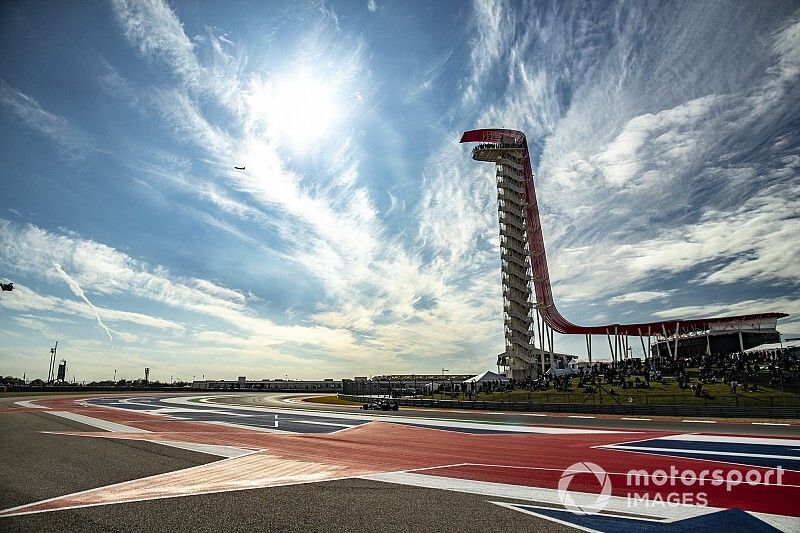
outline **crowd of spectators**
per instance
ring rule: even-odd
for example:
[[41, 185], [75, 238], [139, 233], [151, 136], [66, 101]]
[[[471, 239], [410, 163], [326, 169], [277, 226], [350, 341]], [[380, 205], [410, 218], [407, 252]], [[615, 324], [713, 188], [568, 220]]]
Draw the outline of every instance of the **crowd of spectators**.
[[681, 356], [674, 358], [668, 356], [627, 359], [616, 363], [602, 362], [578, 369], [577, 374], [558, 376], [545, 375], [538, 378], [499, 384], [493, 390], [502, 391], [515, 389], [569, 391], [575, 386], [587, 393], [597, 392], [601, 388], [612, 394], [619, 394], [614, 389], [648, 389], [653, 382], [665, 384], [669, 381], [675, 382], [682, 390], [690, 390], [698, 397], [710, 398], [707, 385], [725, 383], [733, 395], [739, 391], [758, 392], [760, 386], [782, 389], [794, 383], [800, 374], [800, 349], [780, 348], [769, 350], [741, 352], [729, 354], [708, 354]]
[[696, 383], [700, 385], [723, 383], [729, 385], [731, 393], [736, 393], [739, 388], [752, 392], [757, 392], [760, 384], [775, 388], [782, 388], [794, 382], [800, 372], [800, 349], [779, 348], [770, 350], [739, 352], [728, 354], [703, 354], [672, 359], [665, 357], [653, 359], [653, 365], [666, 374], [675, 376], [681, 388], [688, 388], [690, 384], [688, 368], [697, 368]]
[[477, 393], [509, 392], [515, 390], [567, 392], [578, 390], [588, 394], [601, 393], [624, 398], [631, 389], [649, 389], [654, 382], [660, 384], [675, 383], [683, 390], [691, 390], [696, 397], [711, 398], [708, 386], [721, 383], [728, 386], [731, 394], [742, 392], [760, 392], [764, 386], [782, 390], [789, 386], [796, 391], [795, 383], [800, 377], [800, 347], [724, 354], [681, 355], [676, 358], [668, 356], [626, 359], [615, 363], [601, 362], [579, 368], [572, 374], [555, 375], [543, 374], [534, 379], [482, 382], [478, 384], [441, 384], [437, 392], [450, 393], [454, 398], [463, 393], [468, 398], [477, 397]]

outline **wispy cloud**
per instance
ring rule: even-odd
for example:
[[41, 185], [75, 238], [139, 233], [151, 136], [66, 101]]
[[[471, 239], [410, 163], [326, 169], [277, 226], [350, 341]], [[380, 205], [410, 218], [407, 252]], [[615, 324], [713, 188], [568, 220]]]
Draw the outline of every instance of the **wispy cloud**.
[[[282, 152], [283, 136], [269, 114], [261, 111], [269, 108], [276, 79], [252, 75], [241, 93], [229, 89], [238, 83], [235, 72], [230, 72], [233, 81], [227, 89], [218, 80], [206, 83], [216, 84], [213, 93], [225, 99], [224, 106], [238, 114], [239, 131], [221, 131], [195, 104], [191, 95], [181, 90], [160, 91], [155, 98], [178, 139], [190, 140], [209, 156], [209, 163], [226, 165], [230, 170], [224, 174], [236, 191], [248, 194], [248, 205], [230, 201], [230, 197], [216, 187], [197, 186], [193, 189], [233, 215], [257, 218], [279, 231], [290, 251], [291, 260], [324, 283], [326, 305], [309, 318], [324, 327], [346, 328], [355, 333], [350, 349], [367, 353], [427, 353], [441, 351], [442, 346], [399, 343], [390, 320], [404, 320], [403, 330], [415, 338], [446, 338], [459, 317], [482, 314], [472, 296], [454, 297], [449, 294], [450, 273], [442, 284], [442, 263], [426, 265], [420, 253], [407, 250], [399, 237], [390, 236], [367, 188], [359, 185], [358, 146], [347, 141], [336, 147], [336, 159], [342, 162], [327, 175], [316, 175], [314, 181], [307, 181], [302, 171], [290, 169], [292, 163]], [[363, 42], [341, 35], [339, 28], [332, 29], [316, 28], [299, 60], [323, 52], [337, 58], [329, 75], [329, 89], [343, 96], [358, 94], [360, 99], [339, 102], [345, 108], [363, 105], [371, 90]], [[180, 26], [159, 8], [159, 29], [133, 24], [128, 9], [119, 16], [130, 40], [149, 58], [188, 65], [177, 70], [183, 76], [205, 68], [197, 58], [197, 46], [189, 46]], [[465, 333], [463, 341], [447, 343], [454, 354], [463, 343], [486, 344], [486, 331], [477, 330]], [[236, 146], [236, 161], [246, 162], [246, 172], [231, 170], [232, 146]], [[159, 50], [168, 43], [180, 43], [176, 51], [165, 54]], [[416, 301], [433, 302], [433, 308], [416, 308]], [[452, 319], [442, 320], [443, 315], [453, 312]], [[435, 77], [440, 65], [428, 73]], [[325, 35], [324, 46], [318, 35]], [[448, 272], [457, 268], [446, 265]], [[448, 54], [439, 63], [447, 62]]]
[[648, 302], [665, 298], [670, 295], [673, 291], [637, 291], [615, 296], [609, 299], [609, 303], [641, 303]]
[[[800, 283], [794, 234], [798, 232], [797, 160], [792, 151], [798, 140], [788, 124], [797, 119], [798, 33], [796, 15], [778, 31], [753, 20], [747, 30], [740, 27], [744, 6], [726, 11], [689, 9], [675, 14], [675, 22], [667, 26], [653, 24], [653, 17], [664, 16], [635, 5], [574, 9], [565, 4], [555, 8], [475, 2], [476, 37], [471, 41], [471, 60], [458, 113], [462, 118], [475, 114], [474, 126], [522, 128], [528, 135], [556, 299], [567, 303], [575, 321], [618, 320], [621, 315], [643, 319], [669, 304], [707, 298], [709, 289], [731, 301], [714, 309], [735, 312], [748, 308], [737, 289], [768, 285], [773, 294], [791, 294]], [[466, 154], [444, 149], [430, 158], [420, 212], [420, 238], [444, 256], [457, 256], [488, 280], [494, 272], [496, 219], [480, 216], [491, 212], [494, 193], [489, 165], [461, 164]], [[785, 298], [759, 300], [757, 309], [794, 312]], [[749, 48], [743, 36], [761, 34], [767, 46], [757, 49]], [[736, 56], [731, 49], [747, 50], [747, 56]], [[646, 40], [640, 33], [643, 27], [652, 28]], [[652, 290], [658, 284], [681, 288]]]
[[0, 218], [0, 227], [3, 231], [0, 240], [0, 258], [10, 269], [48, 277], [50, 272], [59, 275], [51, 279], [60, 281], [64, 278], [52, 267], [54, 262], [71, 271], [70, 277], [80, 285], [91, 286], [94, 292], [101, 295], [130, 294], [150, 299], [173, 307], [215, 313], [240, 312], [242, 305], [240, 297], [228, 292], [224, 288], [214, 291], [194, 280], [177, 282], [170, 279], [167, 269], [161, 267], [153, 268], [110, 247], [89, 240], [49, 232], [35, 226], [18, 226]]
[[[655, 273], [685, 274], [704, 284], [743, 282], [796, 284], [800, 277], [789, 235], [797, 231], [797, 185], [788, 177], [797, 172], [795, 159], [777, 142], [765, 145], [764, 158], [756, 160], [749, 153], [756, 138], [770, 137], [767, 128], [780, 114], [796, 116], [785, 96], [786, 79], [795, 79], [799, 71], [791, 66], [797, 58], [794, 23], [772, 37], [775, 45], [761, 60], [746, 59], [762, 69], [733, 92], [736, 81], [701, 96], [692, 95], [687, 84], [672, 71], [686, 58], [672, 57], [669, 42], [694, 43], [699, 47], [731, 45], [727, 43], [702, 43], [705, 34], [678, 23], [674, 28], [682, 34], [663, 42], [664, 65], [639, 46], [634, 28], [649, 24], [648, 15], [635, 8], [628, 13], [630, 27], [620, 26], [613, 45], [602, 43], [589, 52], [600, 67], [571, 83], [574, 95], [546, 138], [537, 177], [540, 207], [544, 209], [545, 230], [551, 256], [551, 271], [559, 293], [590, 300], [629, 287], [638, 287]], [[735, 14], [713, 15], [690, 12], [679, 17], [694, 17], [699, 25], [736, 25]], [[672, 105], [657, 101], [647, 89], [658, 86], [669, 88]], [[499, 115], [526, 114], [515, 101]], [[716, 72], [732, 69], [730, 62], [705, 65]], [[777, 84], [780, 88], [779, 97], [765, 98]], [[533, 87], [527, 93], [531, 99], [542, 95]], [[715, 52], [705, 49], [703, 57], [715, 57]], [[650, 61], [650, 69], [632, 70]], [[555, 26], [556, 32], [567, 26], [559, 22]], [[691, 73], [706, 68], [695, 65]], [[618, 76], [615, 86], [608, 77]], [[605, 280], [598, 288], [597, 278]]]
[[496, 66], [509, 38], [509, 30], [513, 31], [514, 26], [506, 2], [497, 2], [490, 0], [475, 0], [473, 3], [475, 27], [475, 36], [472, 41], [470, 56], [471, 64], [471, 75], [462, 96], [464, 103], [471, 106], [478, 102], [481, 87], [491, 69]]
[[426, 66], [420, 74], [416, 76], [412, 83], [406, 91], [404, 102], [408, 104], [424, 94], [432, 91], [437, 81], [445, 71], [448, 62], [452, 57], [455, 50], [451, 47], [442, 52], [439, 56]]
[[52, 296], [45, 296], [37, 293], [28, 287], [17, 283], [13, 292], [5, 297], [0, 303], [0, 307], [18, 313], [22, 316], [27, 316], [31, 313], [36, 312], [40, 318], [44, 317], [49, 321], [70, 320], [65, 318], [55, 318], [51, 314], [72, 315], [93, 319], [97, 313], [104, 320], [111, 323], [124, 323], [180, 333], [185, 329], [182, 324], [162, 318], [141, 313], [98, 307], [91, 308], [84, 303]]
[[99, 326], [105, 331], [110, 341], [113, 342], [113, 340], [110, 329], [102, 322], [100, 315], [97, 309], [88, 298], [78, 283], [65, 272], [58, 263], [53, 263], [53, 268], [63, 279], [67, 284], [72, 292], [81, 299], [89, 306], [93, 313]]
[[[202, 362], [180, 363], [200, 373], [225, 357], [258, 374], [302, 367], [308, 376], [319, 372], [402, 371], [443, 359], [476, 371], [502, 349], [502, 309], [496, 189], [492, 165], [475, 163], [457, 142], [462, 128], [499, 126], [523, 129], [529, 136], [555, 293], [580, 318], [652, 315], [668, 304], [684, 308], [714, 292], [719, 305], [735, 306], [743, 297], [732, 288], [763, 289], [779, 298], [798, 286], [800, 258], [790, 246], [798, 229], [797, 153], [798, 22], [764, 10], [748, 18], [746, 6], [687, 5], [678, 10], [656, 5], [474, 2], [461, 30], [437, 40], [407, 68], [399, 102], [386, 102], [379, 42], [322, 3], [301, 4], [290, 13], [303, 24], [251, 40], [243, 26], [227, 31], [165, 1], [111, 1], [120, 33], [142, 62], [128, 70], [121, 55], [100, 64], [97, 83], [154, 135], [111, 156], [147, 206], [200, 226], [202, 234], [218, 238], [215, 254], [245, 254], [265, 286], [280, 285], [280, 303], [214, 265], [203, 264], [204, 274], [145, 245], [122, 251], [125, 236], [89, 239], [37, 220], [38, 227], [0, 222], [0, 264], [47, 287], [5, 300], [2, 307], [32, 328], [31, 313], [101, 319], [130, 352], [146, 361], [148, 347], [167, 360], [189, 350]], [[7, 85], [2, 100], [14, 117], [37, 117], [37, 132], [56, 132], [70, 125]], [[56, 261], [98, 306], [56, 297], [63, 280], [51, 265]], [[391, 10], [373, 1], [361, 5], [362, 14], [378, 24]], [[431, 112], [396, 113], [412, 101]], [[321, 127], [309, 130], [306, 123], [318, 119]], [[309, 103], [295, 112], [291, 102]], [[103, 350], [86, 340], [86, 350]]]
[[791, 315], [779, 327], [784, 334], [800, 332], [800, 302], [795, 298], [785, 297], [772, 299], [746, 299], [731, 303], [711, 303], [699, 305], [683, 306], [655, 312], [654, 315], [662, 319], [691, 318], [738, 315], [773, 311], [777, 308]]
[[79, 128], [69, 123], [65, 118], [45, 110], [37, 101], [14, 88], [0, 78], [0, 103], [26, 125], [44, 135], [54, 143], [62, 159], [70, 162], [74, 162], [84, 159], [91, 148], [88, 135]]
[[139, 2], [130, 2], [126, 0], [114, 0], [112, 4], [115, 13], [122, 26], [125, 36], [132, 45], [136, 46], [143, 55], [163, 60], [171, 66], [182, 79], [198, 86], [202, 81], [203, 71], [193, 52], [193, 45], [183, 31], [183, 27], [176, 15], [166, 2], [155, 0], [147, 0]]
[[98, 82], [102, 90], [115, 99], [124, 102], [129, 106], [139, 109], [140, 97], [129, 81], [115, 68], [106, 60], [101, 58], [98, 61], [101, 71], [98, 77]]
[[[359, 360], [372, 359], [394, 341], [391, 335], [372, 341], [361, 339], [350, 328], [357, 326], [351, 323], [321, 324], [307, 326], [281, 325], [257, 315], [248, 306], [248, 298], [239, 291], [198, 279], [173, 279], [164, 267], [151, 268], [111, 248], [87, 240], [49, 233], [32, 226], [20, 227], [2, 220], [3, 238], [0, 242], [0, 263], [10, 270], [36, 276], [53, 272], [59, 280], [71, 280], [70, 289], [83, 300], [81, 286], [90, 285], [97, 294], [112, 296], [116, 294], [148, 300], [226, 324], [234, 330], [226, 331], [196, 325], [186, 342], [212, 342], [218, 348], [223, 344], [241, 351], [238, 355], [248, 357], [258, 346], [269, 347], [282, 357], [296, 358], [293, 353], [307, 353], [306, 357], [323, 354], [329, 358], [354, 364]], [[3, 303], [4, 307], [21, 311], [44, 309], [63, 312], [73, 311], [84, 316], [84, 310], [64, 305], [64, 301], [58, 301], [23, 290], [25, 298]], [[89, 313], [100, 322], [104, 319], [132, 320], [158, 326], [169, 326], [168, 320], [162, 324], [156, 319], [145, 321], [144, 316], [95, 307], [84, 299]], [[53, 263], [69, 266], [72, 275], [64, 277], [61, 270], [52, 267]], [[392, 364], [396, 354], [385, 355], [383, 364]], [[413, 298], [413, 288], [408, 287], [408, 298]], [[29, 250], [41, 250], [32, 256]]]
[[241, 89], [239, 77], [243, 63], [238, 57], [227, 50], [228, 40], [221, 35], [217, 35], [212, 28], [207, 28], [209, 33], [205, 38], [209, 48], [208, 64], [202, 64], [196, 53], [196, 46], [184, 31], [183, 26], [174, 10], [163, 0], [147, 0], [139, 2], [133, 2], [129, 0], [113, 0], [112, 4], [115, 15], [123, 30], [123, 34], [131, 45], [136, 47], [143, 56], [167, 67], [183, 87], [197, 94], [214, 96], [222, 105], [235, 103], [235, 96]]

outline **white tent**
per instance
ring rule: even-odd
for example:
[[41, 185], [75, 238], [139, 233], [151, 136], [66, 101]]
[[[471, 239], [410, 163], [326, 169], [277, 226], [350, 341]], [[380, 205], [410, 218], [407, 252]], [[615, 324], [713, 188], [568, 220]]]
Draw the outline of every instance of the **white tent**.
[[485, 371], [485, 372], [469, 378], [463, 381], [463, 383], [489, 382], [493, 381], [508, 382], [509, 380], [506, 376], [502, 375], [489, 371]]
[[772, 343], [759, 345], [745, 350], [745, 353], [751, 353], [759, 351], [765, 351], [776, 350], [784, 348], [796, 348], [800, 347], [800, 341], [795, 339], [780, 343]]
[[560, 369], [552, 367], [545, 373], [549, 375], [558, 377], [568, 375], [573, 375], [580, 374], [578, 370], [574, 368], [566, 368]]

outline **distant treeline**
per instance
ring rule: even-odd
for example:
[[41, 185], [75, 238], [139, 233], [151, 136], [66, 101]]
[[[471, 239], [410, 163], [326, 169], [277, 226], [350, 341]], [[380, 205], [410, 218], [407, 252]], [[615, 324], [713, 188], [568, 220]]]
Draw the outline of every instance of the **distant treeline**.
[[28, 391], [41, 388], [47, 390], [55, 389], [64, 390], [95, 390], [100, 389], [105, 390], [128, 389], [146, 390], [163, 389], [178, 389], [190, 387], [191, 383], [182, 381], [177, 381], [173, 383], [163, 383], [156, 381], [147, 382], [143, 379], [129, 380], [122, 379], [117, 381], [109, 380], [85, 382], [56, 382], [49, 384], [39, 378], [26, 383], [23, 379], [12, 376], [0, 377], [0, 386], [9, 391]]

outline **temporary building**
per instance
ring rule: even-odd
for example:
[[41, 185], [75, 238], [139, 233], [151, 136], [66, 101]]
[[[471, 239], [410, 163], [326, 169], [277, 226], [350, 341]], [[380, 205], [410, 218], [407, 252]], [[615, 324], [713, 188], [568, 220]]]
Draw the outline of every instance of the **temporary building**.
[[463, 383], [489, 382], [496, 381], [504, 382], [508, 382], [509, 380], [506, 376], [489, 371], [486, 371], [482, 373], [471, 377], [463, 381]]
[[766, 351], [777, 350], [785, 348], [793, 349], [794, 348], [800, 348], [800, 339], [794, 339], [779, 343], [772, 343], [759, 345], [745, 350], [744, 353], [752, 353], [760, 351]]

